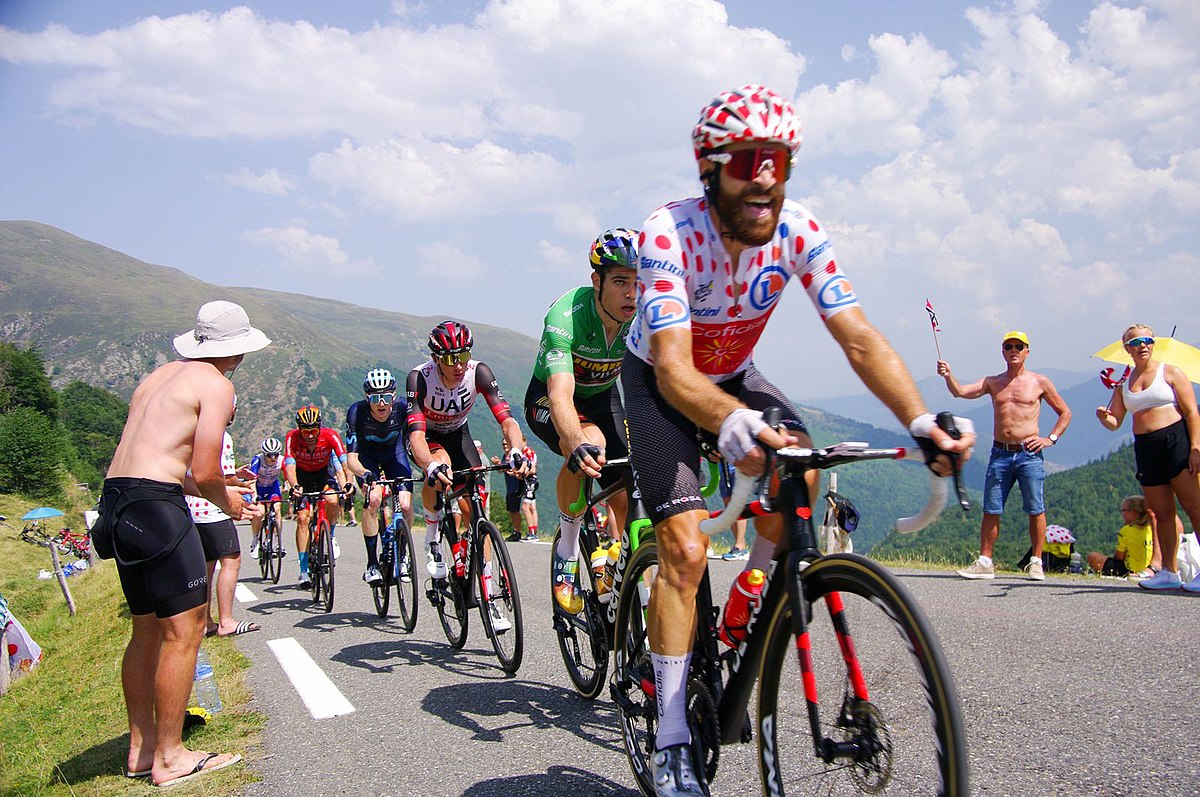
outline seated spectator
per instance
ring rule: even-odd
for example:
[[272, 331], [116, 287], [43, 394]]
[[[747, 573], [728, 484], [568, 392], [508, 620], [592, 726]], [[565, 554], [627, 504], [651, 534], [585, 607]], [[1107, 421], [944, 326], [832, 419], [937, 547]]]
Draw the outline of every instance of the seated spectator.
[[1095, 571], [1107, 576], [1123, 577], [1133, 574], [1140, 578], [1147, 572], [1154, 554], [1152, 519], [1143, 496], [1135, 495], [1125, 498], [1120, 509], [1124, 523], [1118, 533], [1116, 548], [1111, 557], [1099, 552], [1088, 553], [1088, 565]]

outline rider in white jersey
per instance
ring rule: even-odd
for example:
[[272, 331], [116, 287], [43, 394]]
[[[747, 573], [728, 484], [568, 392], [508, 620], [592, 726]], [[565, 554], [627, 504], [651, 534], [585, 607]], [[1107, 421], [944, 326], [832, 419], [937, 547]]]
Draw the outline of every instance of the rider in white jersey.
[[[264, 514], [251, 519], [252, 533], [252, 544], [250, 556], [253, 560], [258, 558], [258, 535], [266, 517], [266, 513], [275, 512], [275, 519], [277, 526], [281, 520], [278, 514], [281, 497], [280, 477], [283, 467], [283, 446], [281, 441], [273, 437], [262, 440], [259, 453], [253, 457], [248, 467], [255, 476], [255, 491], [258, 502], [264, 506]], [[283, 552], [282, 547], [278, 553], [282, 556]]]
[[[657, 797], [708, 795], [703, 768], [696, 765], [687, 718], [687, 678], [696, 625], [695, 596], [706, 565], [707, 540], [697, 526], [708, 513], [699, 492], [699, 433], [715, 434], [721, 454], [746, 474], [761, 475], [766, 459], [759, 445], [813, 444], [791, 402], [753, 367], [753, 349], [789, 278], [796, 274], [825, 324], [867, 386], [915, 434], [924, 437], [934, 469], [945, 474], [952, 468], [940, 450], [966, 453], [975, 436], [967, 431], [957, 442], [935, 426], [905, 366], [885, 339], [867, 320], [819, 222], [804, 207], [784, 199], [784, 186], [800, 143], [800, 126], [790, 102], [759, 85], [719, 94], [703, 111], [692, 135], [705, 196], [665, 205], [646, 220], [639, 246], [638, 313], [621, 374], [636, 484], [656, 532], [660, 566], [650, 598], [647, 625], [654, 670], [658, 720], [652, 766]], [[767, 568], [783, 529], [778, 517], [757, 519], [758, 534], [746, 567]], [[782, 407], [783, 434], [762, 421], [762, 409]]]

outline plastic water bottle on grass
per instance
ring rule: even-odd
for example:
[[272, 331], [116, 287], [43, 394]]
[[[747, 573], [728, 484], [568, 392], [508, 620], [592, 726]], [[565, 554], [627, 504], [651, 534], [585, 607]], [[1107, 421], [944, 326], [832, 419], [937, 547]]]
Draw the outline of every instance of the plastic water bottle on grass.
[[222, 705], [213, 669], [207, 653], [202, 649], [198, 650], [194, 681], [194, 689], [197, 705], [210, 713], [215, 713], [221, 711]]

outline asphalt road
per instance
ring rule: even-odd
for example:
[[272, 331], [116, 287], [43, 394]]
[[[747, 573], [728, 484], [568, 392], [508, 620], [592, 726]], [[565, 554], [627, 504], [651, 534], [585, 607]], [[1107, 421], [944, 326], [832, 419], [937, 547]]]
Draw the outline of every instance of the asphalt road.
[[[237, 645], [253, 662], [249, 675], [254, 708], [267, 714], [264, 755], [248, 764], [263, 778], [246, 793], [266, 797], [341, 795], [449, 795], [467, 797], [581, 797], [637, 794], [624, 754], [613, 705], [605, 694], [593, 703], [578, 698], [567, 679], [548, 619], [548, 544], [510, 544], [520, 578], [525, 620], [525, 659], [516, 677], [500, 670], [474, 610], [465, 649], [455, 652], [446, 643], [434, 611], [424, 598], [414, 634], [399, 629], [394, 604], [389, 619], [379, 619], [361, 575], [366, 563], [359, 528], [339, 528], [336, 606], [331, 614], [323, 614], [295, 584], [298, 564], [290, 551], [279, 586], [260, 583], [257, 563], [245, 556], [240, 580], [258, 599], [236, 606], [237, 618], [257, 620], [264, 630], [238, 638]], [[941, 571], [902, 571], [904, 581], [932, 620], [957, 681], [967, 730], [974, 795], [1200, 795], [1200, 698], [1195, 665], [1200, 653], [1200, 596], [1151, 594], [1123, 581], [1059, 577], [1037, 584], [1012, 575], [992, 582], [968, 582]], [[283, 638], [294, 638], [355, 708], [351, 714], [314, 720], [267, 644]], [[754, 744], [725, 747], [713, 795], [759, 794]], [[715, 582], [724, 591], [741, 564], [712, 561]], [[248, 550], [248, 528], [242, 528], [243, 549]]]

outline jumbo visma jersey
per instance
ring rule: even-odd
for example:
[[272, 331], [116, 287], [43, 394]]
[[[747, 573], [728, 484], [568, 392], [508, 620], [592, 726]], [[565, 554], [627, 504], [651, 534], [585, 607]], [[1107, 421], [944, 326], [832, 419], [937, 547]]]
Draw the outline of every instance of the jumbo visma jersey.
[[625, 338], [630, 325], [625, 323], [611, 342], [607, 340], [601, 319], [596, 309], [594, 288], [589, 286], [575, 289], [563, 295], [550, 308], [545, 317], [544, 327], [533, 376], [545, 383], [555, 373], [573, 373], [575, 380], [575, 396], [588, 397], [604, 391], [613, 385], [619, 376], [621, 363], [626, 349]]

